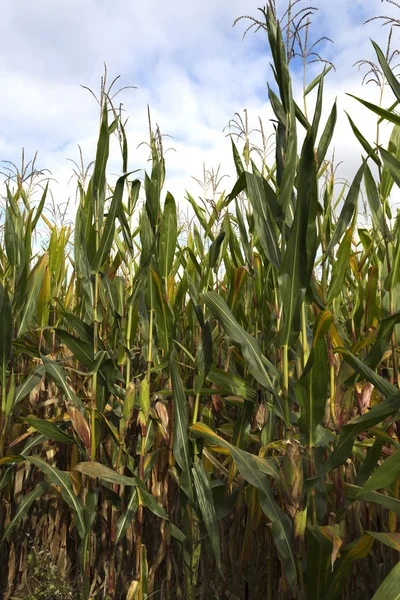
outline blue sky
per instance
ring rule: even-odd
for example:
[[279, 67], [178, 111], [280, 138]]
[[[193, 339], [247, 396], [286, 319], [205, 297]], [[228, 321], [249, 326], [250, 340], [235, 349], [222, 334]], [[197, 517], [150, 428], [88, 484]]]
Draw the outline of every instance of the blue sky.
[[[268, 133], [272, 131], [269, 121], [272, 115], [268, 102], [266, 81], [272, 82], [265, 32], [251, 33], [242, 42], [245, 20], [232, 29], [234, 19], [244, 14], [262, 17], [257, 10], [261, 0], [174, 0], [168, 3], [158, 0], [143, 2], [116, 0], [112, 3], [102, 0], [48, 0], [32, 3], [21, 0], [5, 0], [0, 25], [0, 68], [2, 87], [0, 98], [0, 159], [19, 161], [22, 145], [30, 158], [39, 149], [37, 167], [50, 169], [57, 182], [51, 186], [57, 202], [75, 194], [74, 183], [66, 186], [71, 174], [71, 164], [66, 158], [79, 159], [77, 144], [82, 146], [86, 163], [94, 158], [99, 116], [94, 99], [79, 84], [84, 84], [98, 91], [104, 60], [107, 64], [110, 79], [120, 74], [120, 85], [136, 85], [137, 89], [124, 91], [120, 96], [129, 117], [127, 130], [130, 149], [129, 170], [145, 167], [148, 155], [145, 146], [135, 149], [139, 143], [147, 140], [147, 103], [151, 106], [152, 120], [175, 139], [165, 141], [165, 147], [173, 146], [177, 151], [167, 153], [167, 179], [165, 191], [170, 190], [183, 207], [186, 187], [195, 196], [202, 192], [191, 176], [201, 178], [203, 165], [216, 168], [221, 163], [220, 173], [229, 175], [230, 179], [223, 179], [228, 192], [234, 183], [234, 172], [229, 140], [222, 131], [234, 114], [247, 109], [251, 126], [256, 127], [258, 115], [262, 118]], [[376, 22], [362, 26], [363, 21], [370, 16], [385, 13], [400, 16], [400, 10], [376, 0], [316, 0], [311, 3], [319, 8], [311, 30], [313, 39], [326, 34], [336, 43], [319, 46], [322, 55], [334, 61], [338, 72], [329, 74], [326, 85], [324, 116], [327, 116], [337, 96], [340, 117], [334, 143], [336, 162], [344, 161], [338, 173], [350, 178], [360, 161], [360, 150], [349, 129], [343, 110], [348, 110], [368, 139], [374, 140], [375, 122], [370, 114], [345, 95], [346, 91], [376, 102], [379, 94], [373, 86], [361, 86], [362, 75], [351, 65], [361, 58], [374, 58], [370, 36], [384, 47], [388, 31]], [[117, 144], [114, 144], [109, 172], [117, 173], [120, 168]], [[298, 94], [301, 88], [301, 72], [295, 68], [293, 74], [294, 88]], [[400, 29], [394, 35], [394, 43], [400, 48]], [[321, 69], [319, 64], [310, 67], [310, 77]], [[278, 0], [278, 7], [283, 8], [286, 0]]]

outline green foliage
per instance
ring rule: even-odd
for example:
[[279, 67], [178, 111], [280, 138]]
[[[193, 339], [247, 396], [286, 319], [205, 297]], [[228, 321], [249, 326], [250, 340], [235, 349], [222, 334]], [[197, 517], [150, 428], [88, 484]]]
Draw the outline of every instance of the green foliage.
[[[336, 600], [346, 597], [397, 597], [400, 504], [399, 413], [400, 240], [397, 219], [391, 217], [390, 193], [400, 187], [399, 118], [395, 111], [360, 100], [379, 118], [377, 140], [371, 143], [350, 117], [350, 125], [364, 155], [352, 182], [338, 189], [329, 149], [337, 120], [337, 103], [321, 126], [326, 69], [303, 89], [303, 111], [293, 98], [290, 63], [296, 39], [305, 66], [311, 54], [290, 4], [284, 36], [272, 0], [258, 23], [268, 34], [277, 87], [268, 94], [274, 114], [275, 163], [268, 165], [266, 151], [254, 162], [247, 118], [236, 122], [244, 138], [243, 161], [237, 144], [231, 144], [238, 177], [230, 194], [218, 193], [218, 172], [205, 171], [203, 207], [188, 193], [194, 219], [183, 226], [178, 219], [179, 203], [164, 187], [166, 169], [161, 132], [150, 128], [151, 171], [144, 176], [144, 185], [128, 171], [128, 146], [124, 128], [107, 91], [102, 89], [100, 132], [92, 177], [80, 183], [74, 230], [44, 216], [47, 185], [35, 209], [30, 188], [7, 189], [3, 236], [0, 246], [0, 489], [5, 502], [0, 506], [2, 590], [7, 598], [16, 591], [18, 560], [33, 586], [27, 599], [104, 597], [143, 600], [160, 593], [165, 600], [225, 597]], [[121, 143], [122, 173], [112, 188], [107, 171], [111, 136], [116, 133]], [[381, 50], [374, 44], [383, 79], [399, 99], [399, 84]], [[359, 198], [364, 188], [372, 220], [359, 228]], [[378, 141], [382, 119], [395, 124], [386, 150]], [[39, 249], [32, 240], [42, 220], [48, 230], [48, 241]], [[35, 535], [35, 544], [25, 565], [26, 535]], [[74, 586], [57, 572], [74, 572]], [[299, 125], [304, 131], [304, 143], [298, 149]], [[312, 115], [306, 105], [315, 93]]]

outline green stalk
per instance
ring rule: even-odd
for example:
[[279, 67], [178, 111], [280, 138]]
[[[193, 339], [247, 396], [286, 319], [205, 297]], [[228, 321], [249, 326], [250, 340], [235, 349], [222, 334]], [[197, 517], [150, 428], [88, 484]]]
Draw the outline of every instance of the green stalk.
[[335, 428], [337, 431], [338, 423], [336, 414], [335, 395], [335, 373], [334, 358], [333, 354], [331, 337], [328, 332], [327, 337], [327, 342], [328, 352], [329, 366], [330, 388], [330, 396], [329, 401], [331, 418]]
[[301, 333], [302, 343], [303, 365], [303, 369], [304, 369], [309, 357], [309, 350], [307, 338], [307, 325], [306, 310], [306, 306], [304, 302], [302, 303], [301, 318]]
[[196, 394], [195, 401], [195, 403], [193, 413], [192, 424], [194, 425], [197, 421], [199, 409], [200, 394]]
[[[394, 329], [391, 338], [392, 357], [393, 375], [393, 382], [400, 388], [400, 383], [397, 363], [396, 350], [396, 342]], [[385, 243], [386, 256], [387, 268], [389, 274], [392, 269], [389, 250], [389, 243], [387, 240]], [[389, 311], [390, 315], [394, 315], [394, 300], [393, 295], [392, 286], [390, 286], [389, 293]]]
[[[315, 487], [312, 491], [310, 499], [311, 507], [311, 524], [316, 527], [317, 523], [316, 497], [316, 492]], [[315, 463], [314, 450], [311, 445], [309, 448], [309, 475], [310, 477], [314, 476], [315, 472]]]
[[[96, 403], [97, 389], [97, 370], [92, 376], [91, 421], [91, 460], [96, 461], [96, 429], [95, 424], [97, 401]], [[94, 337], [93, 350], [95, 357], [98, 350], [98, 316], [97, 312], [98, 306], [99, 284], [99, 276], [97, 272], [95, 276], [94, 305]]]
[[[149, 284], [150, 304], [149, 327], [148, 353], [147, 360], [147, 376], [148, 388], [150, 391], [151, 375], [152, 354], [153, 334], [153, 293], [151, 273], [149, 273]], [[136, 552], [136, 569], [138, 575], [141, 579], [143, 570], [142, 567], [142, 554], [141, 550], [143, 522], [143, 506], [141, 502], [139, 503], [137, 518], [137, 529]], [[146, 418], [146, 422], [141, 421], [141, 446], [139, 460], [139, 479], [144, 482], [144, 467], [145, 451], [147, 431], [147, 427], [148, 415]], [[140, 500], [140, 493], [138, 488], [138, 495]]]
[[[129, 304], [128, 308], [127, 331], [127, 346], [129, 352], [131, 348], [131, 334], [133, 314], [133, 306]], [[126, 368], [126, 387], [128, 386], [131, 380], [131, 361], [129, 357], [128, 358]], [[133, 281], [132, 258], [129, 258], [129, 289], [132, 290]]]
[[282, 347], [283, 351], [282, 358], [283, 356], [283, 387], [282, 391], [283, 393], [284, 409], [284, 413], [286, 425], [285, 429], [286, 431], [286, 440], [290, 439], [290, 419], [289, 396], [288, 390], [289, 386], [289, 374], [288, 351], [288, 344], [286, 344]]
[[6, 401], [7, 397], [6, 390], [6, 366], [4, 360], [1, 369], [2, 367], [2, 378], [1, 385], [2, 389], [1, 398], [1, 408], [0, 431], [0, 458], [3, 458], [5, 439], [6, 417]]

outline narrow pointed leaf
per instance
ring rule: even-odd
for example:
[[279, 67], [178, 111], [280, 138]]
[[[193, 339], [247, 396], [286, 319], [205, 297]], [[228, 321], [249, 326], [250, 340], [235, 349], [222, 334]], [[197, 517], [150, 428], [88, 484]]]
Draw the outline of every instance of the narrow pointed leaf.
[[48, 439], [61, 443], [74, 443], [74, 439], [70, 436], [64, 432], [54, 423], [32, 416], [24, 417], [24, 421], [31, 427], [32, 427], [37, 431], [42, 434]]
[[36, 499], [40, 497], [49, 487], [49, 483], [46, 481], [42, 481], [35, 489], [25, 495], [21, 496], [20, 500], [17, 505], [16, 511], [13, 517], [9, 523], [5, 526], [2, 537], [0, 543], [4, 541], [9, 535], [14, 528], [19, 522], [22, 518], [26, 516], [30, 507]]
[[265, 366], [258, 341], [246, 332], [239, 324], [234, 317], [223, 299], [216, 292], [209, 292], [201, 294], [201, 298], [212, 312], [216, 318], [220, 321], [230, 339], [241, 345], [243, 356], [251, 373], [256, 380], [273, 394], [275, 399], [275, 407], [279, 415], [283, 418], [283, 411], [282, 400], [278, 395]]
[[160, 271], [166, 282], [171, 271], [174, 258], [178, 232], [177, 215], [177, 210], [175, 201], [172, 195], [168, 193], [165, 201], [163, 213], [160, 224], [160, 238], [159, 242], [160, 264]]
[[79, 409], [83, 410], [82, 403], [80, 399], [71, 388], [68, 384], [67, 381], [66, 373], [63, 367], [56, 361], [51, 360], [44, 356], [41, 356], [47, 373], [53, 380], [56, 384], [59, 389], [65, 394], [70, 402]]
[[400, 600], [400, 591], [399, 587], [400, 575], [400, 562], [398, 562], [396, 566], [391, 570], [389, 574], [385, 579], [376, 592], [371, 600]]
[[192, 470], [197, 499], [203, 519], [205, 527], [209, 536], [214, 555], [218, 570], [221, 571], [222, 567], [221, 563], [220, 542], [219, 530], [216, 515], [212, 491], [208, 477], [201, 460], [197, 458]]
[[84, 538], [86, 526], [85, 522], [83, 506], [73, 489], [71, 481], [67, 472], [59, 470], [38, 457], [31, 457], [29, 456], [25, 459], [33, 464], [49, 477], [49, 481], [53, 484], [58, 487], [63, 498], [72, 509], [73, 509], [75, 517], [75, 524], [80, 537]]
[[400, 126], [400, 116], [393, 112], [389, 110], [384, 109], [365, 100], [357, 97], [351, 94], [347, 93], [347, 95], [353, 98], [359, 102], [367, 108], [379, 116], [383, 119], [393, 123]]
[[345, 111], [354, 134], [366, 152], [368, 156], [376, 163], [378, 167], [381, 166], [380, 160], [373, 148], [362, 134], [353, 121], [348, 113]]
[[198, 423], [190, 427], [194, 434], [200, 437], [203, 437], [211, 442], [227, 448], [235, 462], [240, 473], [248, 482], [259, 490], [262, 510], [271, 521], [272, 525], [272, 534], [275, 543], [283, 559], [285, 567], [285, 575], [291, 587], [295, 586], [297, 580], [295, 560], [291, 540], [292, 535], [290, 519], [279, 506], [276, 502], [273, 495], [267, 475], [261, 472], [253, 455], [237, 448], [224, 440], [217, 435], [212, 430], [202, 423]]
[[364, 161], [356, 174], [349, 190], [341, 212], [333, 234], [327, 249], [325, 254], [328, 255], [341, 238], [354, 215], [354, 212], [356, 208], [362, 180], [366, 164]]
[[189, 424], [188, 417], [188, 409], [184, 390], [176, 362], [174, 356], [171, 354], [170, 364], [173, 404], [174, 409], [173, 428], [173, 449], [175, 458], [181, 470], [180, 483], [183, 490], [190, 500], [194, 500], [193, 494], [191, 471], [191, 463], [192, 465], [191, 453], [188, 436], [188, 428]]
[[394, 454], [386, 458], [383, 462], [367, 481], [363, 487], [361, 492], [369, 492], [388, 487], [394, 481], [400, 477], [400, 452], [395, 452]]

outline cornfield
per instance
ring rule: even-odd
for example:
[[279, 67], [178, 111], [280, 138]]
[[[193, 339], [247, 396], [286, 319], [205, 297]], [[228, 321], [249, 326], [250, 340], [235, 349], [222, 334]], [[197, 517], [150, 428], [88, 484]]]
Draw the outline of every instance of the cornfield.
[[[291, 29], [294, 2], [289, 6], [288, 25], [278, 18], [272, 1], [253, 24], [267, 32], [276, 83], [267, 89], [274, 114], [274, 155], [256, 165], [247, 136], [242, 153], [231, 135], [237, 181], [229, 194], [220, 193], [203, 206], [187, 193], [194, 219], [180, 225], [175, 198], [164, 190], [166, 171], [161, 131], [150, 128], [151, 172], [142, 179], [130, 171], [125, 127], [109, 96], [103, 93], [101, 122], [93, 171], [78, 177], [78, 206], [73, 227], [44, 216], [50, 186], [46, 183], [39, 203], [33, 202], [31, 181], [21, 172], [7, 182], [0, 255], [0, 363], [1, 383], [0, 454], [0, 594], [4, 598], [88, 598], [127, 599], [338, 600], [346, 598], [396, 599], [400, 588], [400, 390], [400, 230], [389, 199], [400, 184], [400, 85], [384, 52], [373, 42], [382, 85], [390, 86], [395, 102], [388, 108], [353, 97], [354, 111], [361, 102], [378, 122], [376, 141], [368, 140], [349, 115], [351, 127], [360, 144], [360, 165], [352, 183], [338, 186], [330, 151], [337, 115], [336, 102], [322, 124], [324, 81], [332, 67], [326, 62], [320, 75], [304, 87], [301, 107], [293, 97], [290, 72], [295, 43], [306, 20]], [[117, 135], [121, 149], [122, 173], [112, 188], [107, 182], [107, 164], [111, 136]], [[38, 557], [54, 566], [60, 587], [40, 588], [40, 567], [32, 565]], [[393, 126], [388, 148], [379, 144], [379, 127], [384, 122]], [[371, 220], [367, 228], [359, 224], [361, 194], [365, 196]], [[47, 231], [38, 243], [38, 227]]]

